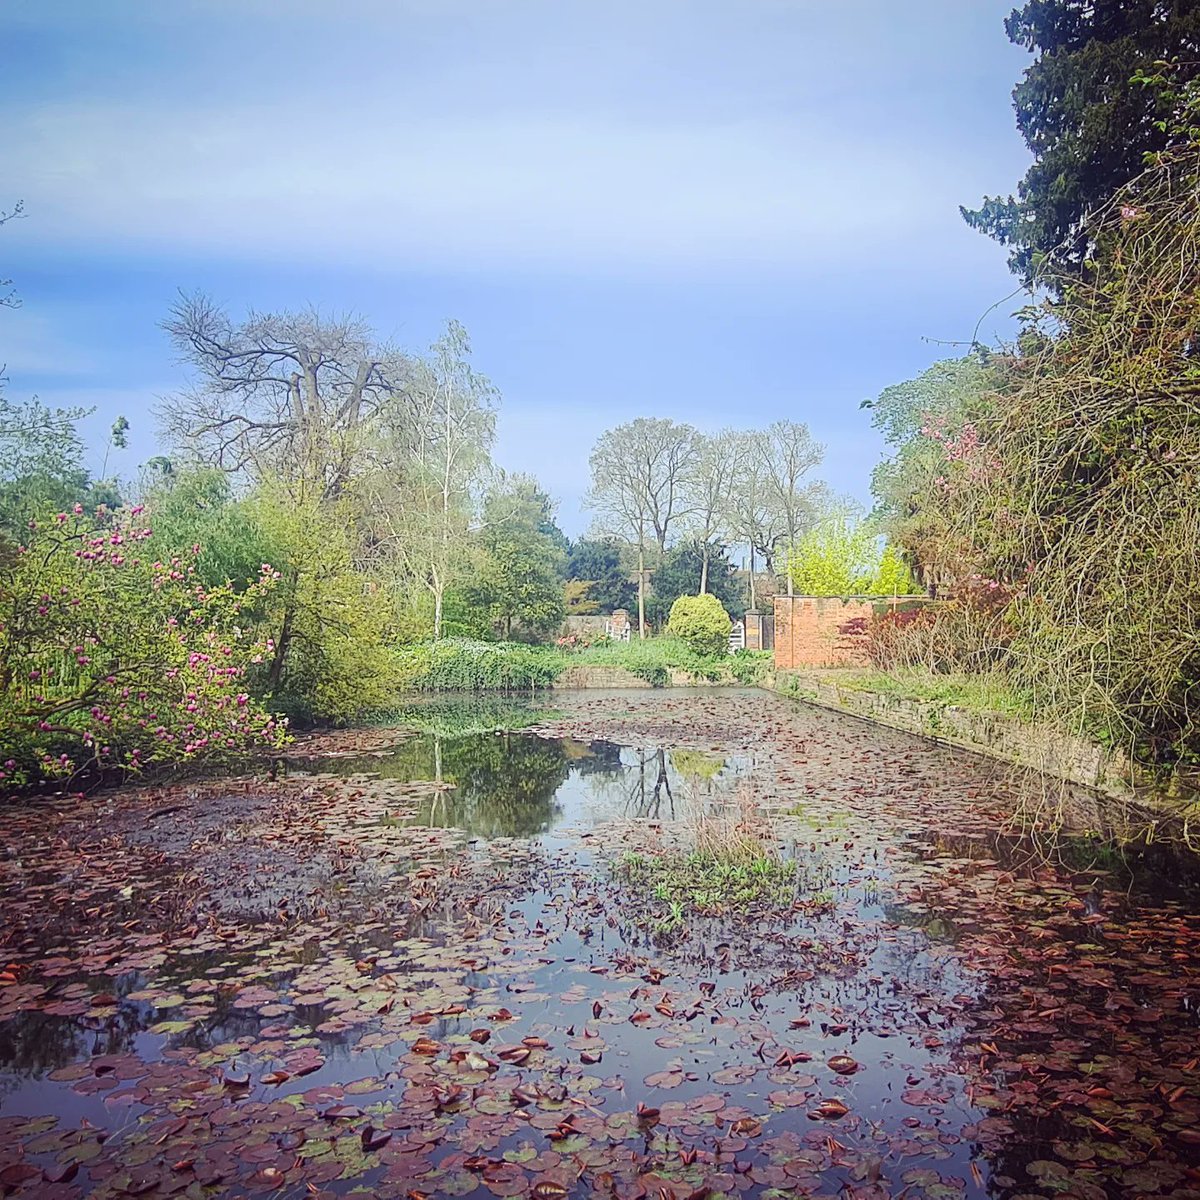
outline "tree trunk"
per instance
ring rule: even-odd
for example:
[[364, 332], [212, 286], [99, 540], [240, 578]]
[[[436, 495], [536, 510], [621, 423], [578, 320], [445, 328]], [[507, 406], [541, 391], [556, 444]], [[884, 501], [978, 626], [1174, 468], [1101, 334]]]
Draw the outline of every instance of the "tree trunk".
[[442, 635], [443, 607], [443, 589], [439, 579], [435, 576], [433, 588], [435, 606], [433, 635], [435, 641], [440, 640]]
[[644, 641], [646, 634], [645, 609], [645, 577], [644, 554], [644, 536], [639, 529], [638, 562], [638, 605], [639, 627], [639, 639]]
[[707, 591], [709, 560], [709, 544], [705, 542], [702, 554], [702, 565], [699, 590], [699, 595], [705, 595]]
[[294, 617], [294, 610], [290, 605], [285, 612], [274, 654], [268, 674], [269, 689], [273, 693], [277, 692], [281, 684], [282, 674], [292, 635], [292, 629]]
[[750, 608], [753, 611], [757, 611], [757, 606], [755, 576], [755, 568], [756, 564], [754, 547], [751, 544], [749, 554], [749, 586]]

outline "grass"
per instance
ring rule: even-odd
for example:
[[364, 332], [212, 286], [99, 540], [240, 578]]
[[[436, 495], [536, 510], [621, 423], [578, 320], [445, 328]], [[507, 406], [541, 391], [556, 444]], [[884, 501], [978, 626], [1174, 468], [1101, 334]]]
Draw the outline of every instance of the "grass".
[[662, 637], [600, 644], [582, 650], [566, 651], [556, 647], [451, 639], [402, 647], [399, 652], [403, 683], [413, 691], [518, 692], [548, 687], [572, 666], [621, 667], [658, 688], [669, 684], [672, 670], [681, 670], [714, 683], [738, 683], [750, 685], [760, 682], [769, 669], [772, 655], [762, 652], [740, 652], [734, 655], [708, 656], [698, 654], [678, 638]]
[[568, 665], [586, 665], [624, 668], [655, 686], [663, 686], [669, 681], [671, 669], [686, 671], [697, 677], [716, 682], [757, 682], [771, 662], [771, 653], [743, 651], [733, 655], [708, 656], [699, 654], [680, 639], [664, 636], [644, 640], [634, 639], [627, 643], [615, 642], [603, 643], [565, 655]]
[[899, 668], [889, 672], [877, 671], [849, 675], [839, 684], [847, 688], [895, 696], [899, 698], [957, 707], [979, 712], [996, 712], [1027, 719], [1033, 715], [1028, 695], [1014, 685], [1001, 673], [967, 674], [963, 673], [941, 674], [918, 668]]

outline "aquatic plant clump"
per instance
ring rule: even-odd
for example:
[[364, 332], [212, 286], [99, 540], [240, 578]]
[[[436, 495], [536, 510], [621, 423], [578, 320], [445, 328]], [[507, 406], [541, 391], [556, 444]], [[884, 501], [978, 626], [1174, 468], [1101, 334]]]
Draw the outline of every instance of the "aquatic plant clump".
[[764, 906], [789, 907], [795, 894], [796, 872], [795, 863], [774, 861], [766, 857], [737, 861], [695, 851], [690, 853], [666, 852], [655, 855], [627, 853], [616, 866], [617, 877], [667, 906], [667, 915], [662, 919], [669, 928], [682, 924], [685, 912], [708, 915], [748, 910]]
[[709, 916], [791, 909], [798, 896], [798, 873], [795, 861], [782, 858], [773, 822], [761, 811], [748, 788], [742, 787], [735, 796], [695, 815], [688, 824], [686, 846], [661, 844], [643, 851], [628, 851], [615, 866], [613, 873], [643, 899], [655, 900], [660, 906], [652, 920], [657, 932], [665, 934], [681, 927], [688, 915]]

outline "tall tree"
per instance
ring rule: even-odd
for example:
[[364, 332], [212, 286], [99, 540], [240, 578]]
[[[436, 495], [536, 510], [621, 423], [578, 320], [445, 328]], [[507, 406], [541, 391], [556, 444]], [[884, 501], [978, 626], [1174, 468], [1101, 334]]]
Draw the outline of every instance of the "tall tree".
[[716, 597], [728, 613], [737, 620], [745, 613], [746, 597], [736, 573], [736, 568], [721, 544], [701, 545], [697, 539], [688, 539], [677, 544], [668, 551], [652, 575], [652, 594], [647, 604], [651, 618], [660, 628], [666, 625], [672, 604], [679, 596], [703, 594], [700, 590], [701, 579], [707, 577], [708, 593]]
[[624, 537], [637, 547], [638, 560], [639, 635], [645, 638], [646, 554], [648, 546], [656, 546], [660, 557], [677, 522], [686, 512], [686, 479], [697, 455], [696, 432], [692, 427], [665, 419], [640, 418], [605, 432], [597, 442], [590, 459], [592, 485], [587, 503], [596, 511], [599, 530]]
[[745, 444], [733, 430], [724, 430], [712, 435], [697, 435], [695, 456], [686, 480], [688, 516], [687, 523], [701, 552], [701, 569], [698, 594], [705, 594], [708, 589], [710, 548], [732, 536], [734, 524], [734, 490], [737, 483], [740, 461]]
[[343, 492], [373, 428], [407, 397], [412, 365], [410, 358], [376, 342], [369, 326], [354, 317], [326, 318], [314, 310], [250, 315], [239, 324], [201, 293], [180, 296], [163, 325], [181, 355], [197, 372], [193, 387], [160, 405], [159, 416], [168, 438], [192, 458], [227, 470], [285, 483], [298, 499], [336, 497]]
[[490, 448], [494, 439], [498, 393], [493, 384], [470, 365], [470, 342], [464, 326], [452, 321], [426, 357], [411, 365], [406, 406], [389, 409], [371, 449], [373, 468], [362, 485], [369, 497], [366, 518], [372, 527], [375, 552], [392, 557], [427, 590], [433, 602], [433, 636], [442, 638], [445, 596], [466, 565], [469, 536], [477, 521], [478, 511], [491, 466]]
[[474, 606], [486, 612], [494, 629], [509, 640], [517, 633], [540, 638], [560, 626], [566, 613], [561, 577], [563, 566], [562, 535], [555, 523], [553, 503], [530, 477], [518, 476], [501, 480], [486, 499], [478, 541], [481, 552], [474, 572], [464, 588], [465, 597]]
[[1081, 271], [1090, 251], [1084, 219], [1144, 169], [1144, 154], [1165, 149], [1171, 133], [1165, 122], [1170, 98], [1133, 80], [1138, 71], [1153, 71], [1155, 62], [1175, 60], [1174, 84], [1181, 85], [1200, 74], [1200, 0], [1030, 0], [1008, 16], [1005, 26], [1009, 39], [1037, 55], [1013, 91], [1018, 128], [1036, 159], [1018, 184], [1016, 197], [986, 197], [978, 210], [961, 209], [966, 222], [1011, 248], [1010, 267], [1029, 285], [1048, 258], [1058, 274]]
[[731, 493], [731, 536], [749, 549], [749, 601], [751, 609], [757, 608], [756, 570], [758, 557], [762, 556], [769, 570], [771, 566], [772, 525], [764, 457], [761, 452], [761, 433], [757, 431], [739, 431], [736, 435], [738, 443], [737, 465]]
[[[739, 503], [743, 523], [752, 539], [751, 546], [761, 552], [768, 570], [776, 571], [779, 551], [787, 552], [814, 523], [828, 495], [824, 485], [809, 480], [808, 475], [823, 459], [823, 447], [813, 440], [806, 425], [780, 419], [764, 430], [749, 435], [746, 450], [748, 461], [742, 468], [739, 485], [746, 490]], [[790, 573], [787, 584], [791, 595]]]

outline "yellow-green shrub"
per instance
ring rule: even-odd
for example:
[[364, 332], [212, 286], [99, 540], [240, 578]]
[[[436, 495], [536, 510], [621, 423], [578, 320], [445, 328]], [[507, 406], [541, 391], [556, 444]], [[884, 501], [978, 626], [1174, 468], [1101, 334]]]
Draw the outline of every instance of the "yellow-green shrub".
[[697, 596], [679, 596], [671, 607], [667, 633], [679, 638], [698, 653], [712, 655], [727, 653], [731, 622], [729, 616], [716, 596], [705, 594]]

